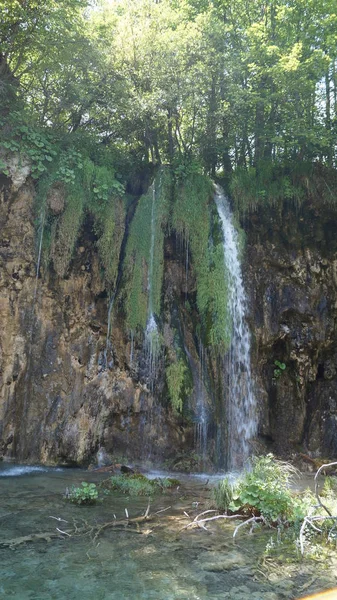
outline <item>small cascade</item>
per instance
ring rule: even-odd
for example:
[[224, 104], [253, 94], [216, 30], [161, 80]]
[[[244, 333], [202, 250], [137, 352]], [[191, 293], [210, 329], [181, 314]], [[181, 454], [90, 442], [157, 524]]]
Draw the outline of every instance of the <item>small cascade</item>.
[[204, 462], [206, 460], [207, 452], [208, 436], [209, 414], [205, 383], [205, 351], [201, 340], [199, 340], [199, 376], [197, 382], [196, 393], [198, 422], [197, 423], [197, 446], [198, 450]]
[[185, 301], [187, 301], [188, 291], [188, 282], [189, 262], [189, 241], [187, 238], [186, 244], [186, 248], [185, 267]]
[[193, 358], [186, 345], [183, 346], [188, 360], [192, 375], [193, 383], [193, 397], [195, 418], [194, 419], [194, 446], [198, 454], [204, 463], [207, 457], [208, 441], [209, 413], [209, 409], [207, 401], [207, 395], [204, 376], [204, 349], [201, 343], [199, 345], [199, 360], [198, 362]]
[[106, 346], [104, 352], [104, 369], [111, 369], [114, 363], [113, 358], [112, 351], [111, 332], [112, 318], [112, 314], [115, 298], [115, 293], [113, 293], [110, 298], [108, 310], [107, 334], [106, 342]]
[[257, 427], [256, 402], [254, 396], [250, 362], [250, 334], [246, 320], [247, 308], [247, 300], [244, 288], [239, 252], [238, 234], [233, 223], [233, 219], [229, 203], [222, 190], [219, 186], [215, 186], [215, 200], [222, 227], [223, 235], [224, 262], [228, 275], [228, 306], [232, 320], [232, 339], [226, 367], [226, 372], [228, 383], [227, 401], [228, 443], [228, 468], [233, 469], [241, 466], [249, 454], [249, 443], [256, 433]]
[[132, 329], [130, 332], [130, 358], [129, 360], [130, 368], [133, 368], [134, 350], [134, 332]]
[[146, 361], [148, 366], [149, 374], [149, 378], [152, 390], [153, 390], [154, 382], [157, 374], [158, 358], [160, 351], [160, 344], [159, 333], [157, 325], [153, 314], [151, 314], [148, 320], [146, 329], [145, 334], [145, 343]]
[[160, 343], [158, 327], [155, 318], [153, 311], [153, 280], [154, 258], [155, 243], [156, 221], [155, 211], [156, 199], [156, 191], [155, 182], [154, 180], [153, 187], [151, 217], [151, 238], [148, 273], [148, 315], [147, 324], [145, 332], [145, 344], [146, 360], [149, 370], [149, 378], [152, 390], [153, 388], [157, 370], [157, 361], [160, 350]]
[[38, 239], [39, 239], [38, 248], [38, 254], [36, 268], [36, 273], [34, 290], [32, 308], [32, 327], [33, 329], [34, 314], [35, 308], [35, 304], [37, 292], [38, 282], [41, 263], [42, 253], [43, 240], [45, 224], [45, 219], [46, 215], [45, 206], [42, 207], [40, 218], [39, 234]]

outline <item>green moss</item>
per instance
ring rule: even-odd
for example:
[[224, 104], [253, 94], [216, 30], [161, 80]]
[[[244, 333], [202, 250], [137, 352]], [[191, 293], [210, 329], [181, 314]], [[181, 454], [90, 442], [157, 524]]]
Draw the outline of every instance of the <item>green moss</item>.
[[[167, 226], [171, 191], [171, 178], [169, 172], [162, 168], [157, 175], [147, 193], [140, 198], [130, 229], [127, 245], [124, 266], [124, 303], [126, 311], [126, 320], [128, 328], [134, 331], [140, 328], [145, 329], [148, 317], [151, 311], [156, 316], [160, 316], [164, 261], [164, 233]], [[151, 229], [154, 223], [154, 230]]]
[[190, 173], [177, 188], [172, 221], [174, 228], [179, 236], [188, 244], [191, 251], [193, 264], [197, 280], [197, 307], [202, 320], [204, 343], [208, 345], [215, 345], [219, 347], [227, 347], [230, 340], [230, 320], [228, 312], [228, 294], [226, 273], [223, 254], [222, 239], [220, 235], [213, 235], [214, 231], [219, 225], [213, 200], [214, 194], [213, 184], [209, 178], [199, 173]]
[[58, 275], [62, 277], [66, 274], [78, 236], [79, 231], [83, 220], [84, 210], [84, 199], [82, 194], [73, 186], [68, 186], [66, 197], [66, 206], [64, 211], [58, 220], [57, 227], [55, 231], [55, 239], [51, 249], [54, 267]]

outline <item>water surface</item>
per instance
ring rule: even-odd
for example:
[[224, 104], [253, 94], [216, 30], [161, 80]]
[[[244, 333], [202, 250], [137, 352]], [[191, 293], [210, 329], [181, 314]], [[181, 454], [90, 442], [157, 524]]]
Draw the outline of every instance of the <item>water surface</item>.
[[[271, 538], [270, 532], [239, 535], [237, 543], [232, 540], [233, 524], [212, 525], [209, 530], [180, 530], [198, 513], [205, 509], [208, 495], [205, 479], [185, 479], [179, 489], [151, 501], [151, 513], [169, 507], [170, 509], [138, 528], [121, 526], [121, 530], [107, 528], [95, 541], [93, 535], [78, 537], [61, 536], [57, 539], [38, 541], [16, 547], [0, 549], [0, 597], [21, 600], [150, 600], [274, 600], [295, 598], [307, 592], [329, 587], [336, 583], [334, 572], [329, 570], [313, 577], [313, 564], [281, 567], [263, 563], [264, 551]], [[66, 487], [79, 484], [84, 480], [98, 483], [106, 475], [76, 470], [60, 470], [0, 465], [0, 521], [1, 541], [42, 532], [49, 533], [74, 527], [74, 521], [79, 528], [86, 524], [95, 527], [106, 522], [125, 517], [125, 507], [131, 517], [144, 513], [148, 503], [148, 498], [131, 499], [113, 494], [105, 498], [103, 503], [92, 507], [80, 507], [66, 503], [63, 496]], [[57, 521], [50, 517], [58, 517], [65, 521]]]

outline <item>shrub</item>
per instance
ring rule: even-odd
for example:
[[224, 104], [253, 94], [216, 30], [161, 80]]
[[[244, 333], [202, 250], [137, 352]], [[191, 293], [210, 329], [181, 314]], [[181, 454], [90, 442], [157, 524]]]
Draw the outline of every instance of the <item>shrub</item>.
[[250, 512], [258, 512], [269, 522], [284, 521], [291, 520], [293, 516], [294, 502], [293, 497], [289, 488], [289, 481], [296, 471], [292, 466], [287, 463], [276, 460], [271, 453], [266, 456], [252, 458], [252, 471], [247, 471], [237, 485], [233, 495], [233, 502], [230, 504], [233, 509], [245, 507]]
[[228, 509], [233, 513], [238, 512], [250, 515], [262, 515], [268, 523], [288, 524], [297, 522], [306, 515], [311, 504], [315, 504], [315, 499], [311, 493], [295, 496], [289, 488], [290, 479], [297, 473], [296, 469], [289, 464], [275, 459], [271, 453], [266, 456], [252, 458], [252, 469], [245, 472], [239, 480], [232, 485], [228, 479], [224, 479], [213, 491], [212, 498], [216, 507], [220, 509]]

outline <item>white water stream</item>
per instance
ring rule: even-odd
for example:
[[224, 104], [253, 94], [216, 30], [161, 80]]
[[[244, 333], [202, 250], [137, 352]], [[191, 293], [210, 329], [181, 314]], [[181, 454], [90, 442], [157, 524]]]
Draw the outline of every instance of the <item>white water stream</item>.
[[228, 433], [228, 469], [234, 469], [241, 466], [249, 454], [249, 443], [256, 434], [257, 426], [256, 403], [253, 388], [250, 360], [250, 334], [246, 320], [247, 308], [247, 300], [244, 287], [239, 252], [239, 245], [238, 234], [233, 223], [233, 218], [228, 200], [219, 186], [215, 186], [215, 200], [222, 227], [223, 235], [224, 260], [228, 276], [228, 306], [232, 320], [232, 339], [226, 369], [228, 384], [228, 391], [226, 388], [226, 398]]

